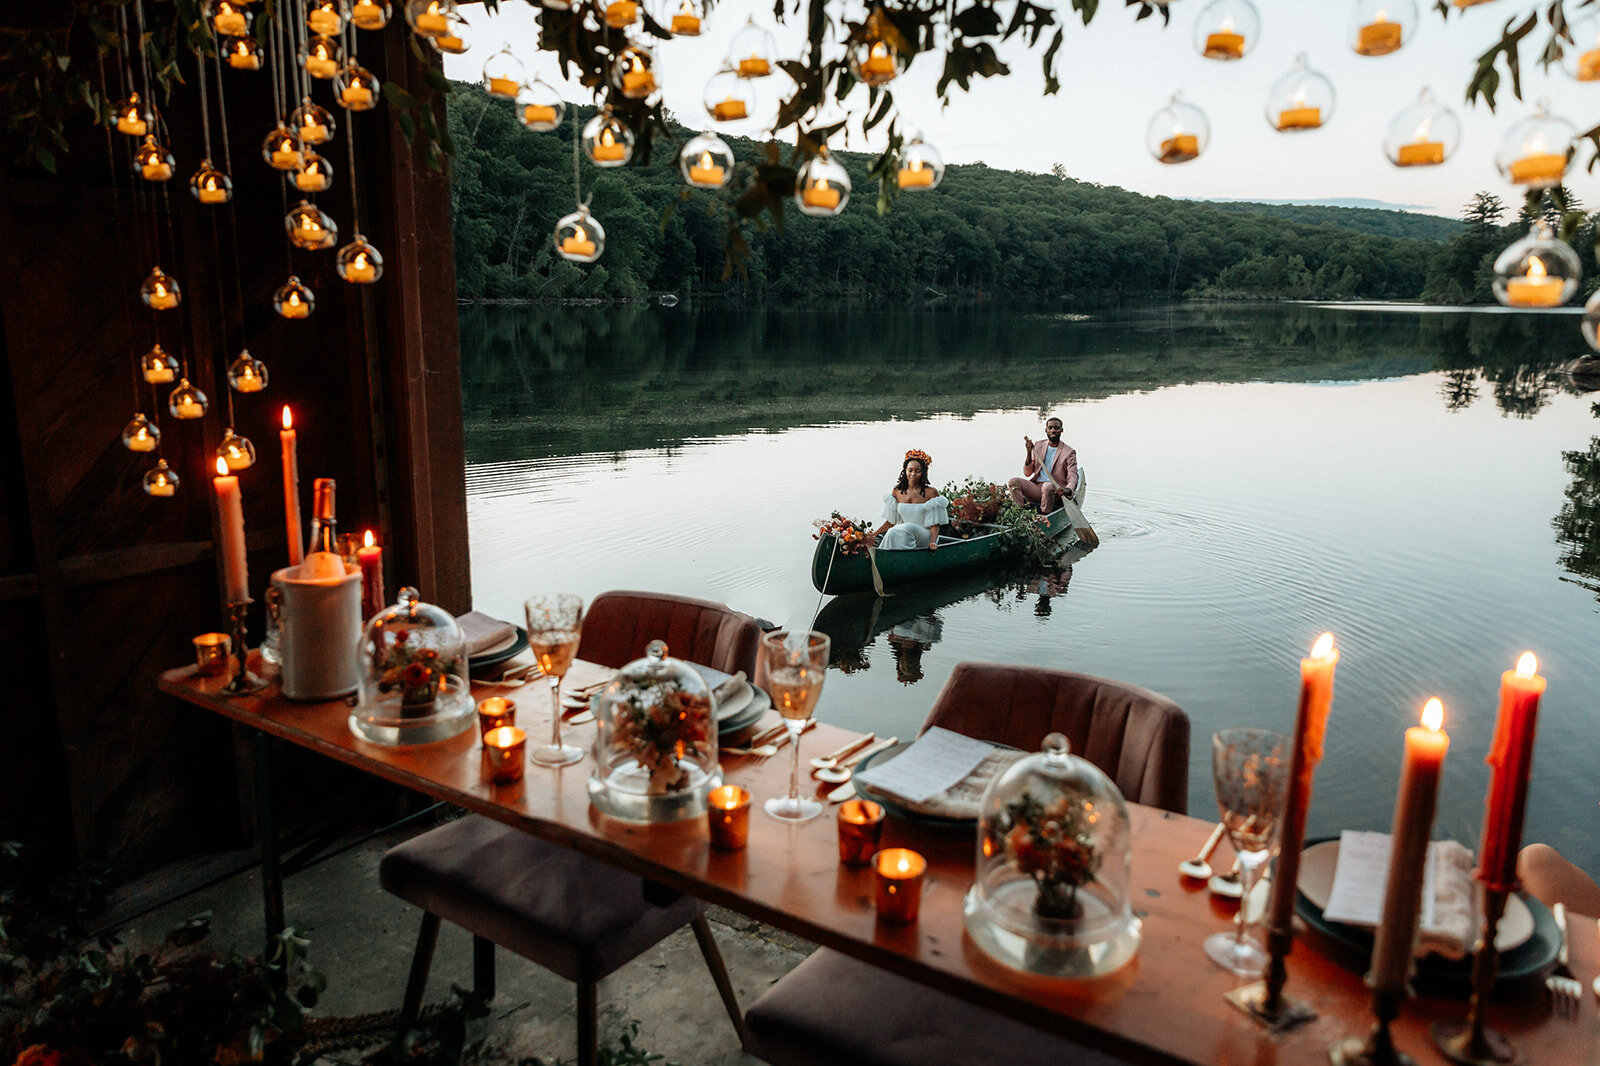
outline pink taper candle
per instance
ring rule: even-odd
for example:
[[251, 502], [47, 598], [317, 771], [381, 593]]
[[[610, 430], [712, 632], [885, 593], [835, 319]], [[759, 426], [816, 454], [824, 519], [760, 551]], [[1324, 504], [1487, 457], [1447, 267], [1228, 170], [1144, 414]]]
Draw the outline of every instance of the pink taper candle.
[[1515, 670], [1502, 674], [1501, 697], [1494, 738], [1485, 762], [1493, 768], [1481, 844], [1478, 879], [1490, 888], [1509, 892], [1517, 887], [1516, 860], [1520, 846], [1539, 704], [1547, 681], [1537, 673], [1538, 661], [1531, 651], [1522, 655]]
[[374, 532], [369, 529], [364, 534], [364, 546], [357, 551], [358, 562], [363, 581], [362, 612], [364, 619], [369, 619], [385, 608], [385, 599], [382, 566], [382, 548], [376, 545]]
[[241, 603], [249, 600], [244, 521], [239, 479], [228, 473], [226, 462], [218, 457], [217, 462], [218, 476], [213, 479], [217, 499], [222, 546], [221, 551], [224, 573], [225, 596], [229, 603]]
[[287, 540], [290, 566], [298, 566], [303, 560], [303, 545], [298, 490], [297, 434], [293, 427], [290, 409], [286, 404], [282, 411], [282, 428], [280, 432]]
[[1289, 782], [1280, 834], [1280, 849], [1269, 912], [1268, 929], [1289, 932], [1292, 928], [1298, 870], [1315, 770], [1322, 757], [1327, 720], [1331, 707], [1335, 669], [1340, 658], [1331, 633], [1324, 633], [1314, 644], [1310, 657], [1301, 660], [1301, 683]]

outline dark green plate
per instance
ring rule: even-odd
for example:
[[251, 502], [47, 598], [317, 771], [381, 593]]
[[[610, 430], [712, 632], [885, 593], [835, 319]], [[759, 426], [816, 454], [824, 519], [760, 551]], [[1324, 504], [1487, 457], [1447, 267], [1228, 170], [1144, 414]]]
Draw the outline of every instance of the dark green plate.
[[[909, 748], [913, 741], [904, 741], [863, 760], [854, 767], [857, 793], [861, 798], [880, 804], [887, 813], [909, 822], [935, 829], [950, 831], [975, 831], [977, 818], [962, 819], [925, 814], [906, 808], [902, 802], [873, 788], [859, 779], [859, 773], [874, 765], [892, 760]], [[993, 745], [997, 747], [1008, 747], [1004, 745]]]

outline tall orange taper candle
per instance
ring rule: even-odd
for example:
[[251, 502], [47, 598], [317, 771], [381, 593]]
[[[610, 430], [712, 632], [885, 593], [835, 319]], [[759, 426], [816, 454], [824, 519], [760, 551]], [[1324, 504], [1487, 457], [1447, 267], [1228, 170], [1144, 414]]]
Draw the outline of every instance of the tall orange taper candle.
[[217, 499], [221, 537], [221, 551], [224, 573], [225, 597], [230, 604], [244, 603], [249, 599], [244, 520], [239, 479], [229, 473], [225, 460], [217, 458], [217, 475], [214, 479], [214, 487]]
[[1269, 930], [1291, 932], [1298, 871], [1315, 770], [1322, 757], [1327, 720], [1331, 707], [1335, 670], [1339, 657], [1332, 633], [1324, 633], [1314, 644], [1310, 657], [1301, 660], [1301, 685], [1289, 782], [1280, 834], [1280, 849], [1272, 884], [1273, 889], [1268, 922]]
[[298, 566], [303, 560], [303, 545], [298, 490], [297, 434], [294, 429], [290, 409], [287, 405], [282, 408], [282, 428], [280, 432], [285, 508], [285, 516], [290, 566]]
[[385, 597], [382, 566], [382, 548], [376, 545], [374, 532], [369, 529], [364, 533], [364, 545], [357, 552], [358, 562], [363, 580], [362, 607], [363, 619], [370, 619], [385, 608]]
[[1547, 683], [1537, 672], [1537, 659], [1531, 651], [1522, 654], [1515, 670], [1503, 673], [1499, 709], [1494, 738], [1485, 762], [1494, 769], [1487, 800], [1477, 877], [1486, 887], [1505, 892], [1517, 888], [1516, 861], [1520, 845], [1540, 698]]
[[1435, 818], [1437, 795], [1443, 763], [1449, 747], [1449, 737], [1442, 729], [1443, 710], [1440, 700], [1429, 698], [1421, 714], [1422, 725], [1406, 729], [1404, 757], [1392, 828], [1392, 843], [1382, 918], [1376, 934], [1368, 983], [1375, 992], [1404, 996], [1411, 969], [1429, 844]]

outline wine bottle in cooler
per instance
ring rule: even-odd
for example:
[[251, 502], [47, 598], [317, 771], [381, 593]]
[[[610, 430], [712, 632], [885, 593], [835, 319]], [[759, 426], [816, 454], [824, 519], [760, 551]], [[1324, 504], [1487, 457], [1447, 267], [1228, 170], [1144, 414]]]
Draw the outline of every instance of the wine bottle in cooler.
[[314, 502], [308, 551], [321, 551], [338, 555], [338, 537], [335, 510], [336, 482], [330, 478], [319, 478], [314, 480]]

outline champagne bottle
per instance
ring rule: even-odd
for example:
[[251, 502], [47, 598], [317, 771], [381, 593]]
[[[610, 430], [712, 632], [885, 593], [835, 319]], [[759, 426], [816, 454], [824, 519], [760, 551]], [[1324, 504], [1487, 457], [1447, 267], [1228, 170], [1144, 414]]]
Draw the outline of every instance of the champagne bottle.
[[330, 478], [319, 478], [314, 480], [314, 501], [309, 550], [338, 554], [337, 522], [335, 516], [336, 481]]

